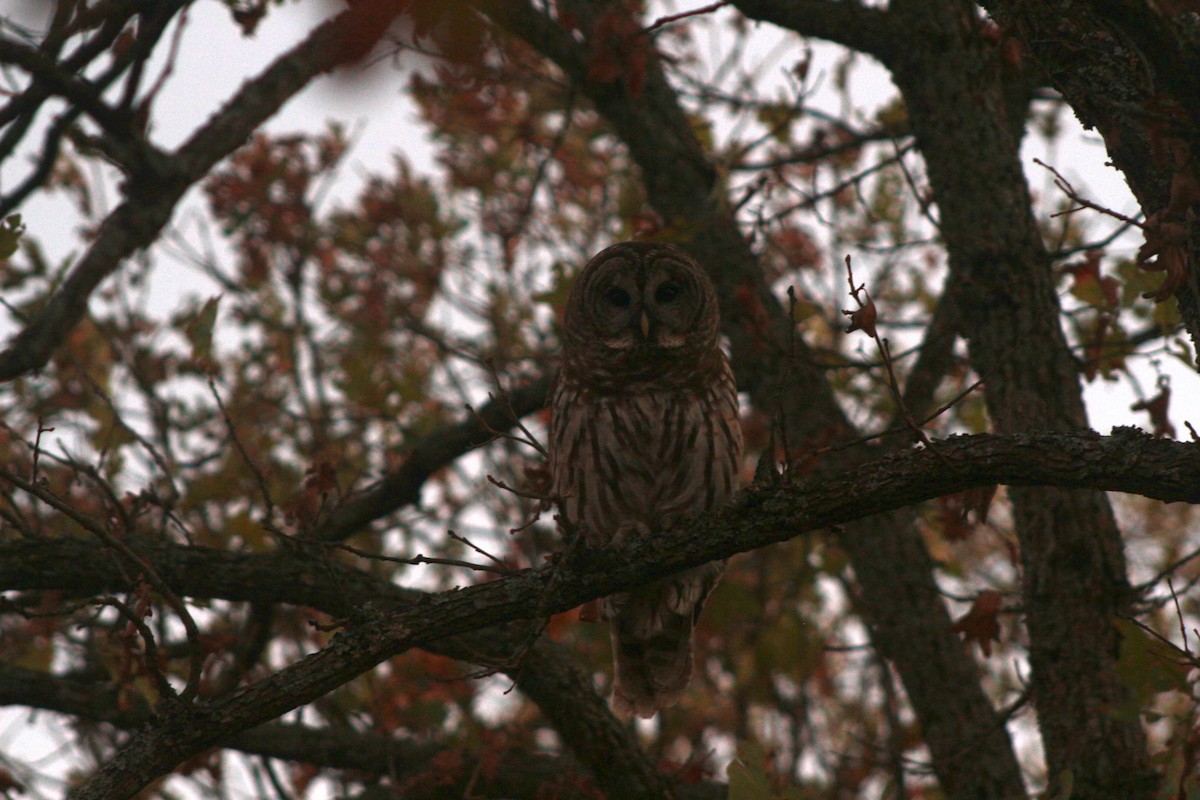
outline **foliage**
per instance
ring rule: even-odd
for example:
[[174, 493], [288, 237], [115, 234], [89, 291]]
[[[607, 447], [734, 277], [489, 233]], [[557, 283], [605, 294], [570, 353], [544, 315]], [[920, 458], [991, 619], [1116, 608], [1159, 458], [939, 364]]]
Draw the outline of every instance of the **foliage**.
[[[0, 159], [23, 166], [0, 194], [0, 279], [8, 340], [0, 365], [0, 696], [18, 726], [36, 710], [66, 722], [63, 751], [47, 763], [21, 743], [0, 759], [0, 794], [56, 794], [63, 779], [86, 796], [163, 795], [522, 797], [916, 798], [1001, 796], [1014, 785], [1052, 797], [1193, 797], [1197, 791], [1197, 545], [1192, 507], [1114, 494], [1118, 530], [1102, 485], [1031, 496], [980, 482], [917, 507], [897, 497], [886, 514], [737, 555], [698, 624], [696, 679], [682, 703], [649, 725], [625, 726], [605, 710], [610, 664], [606, 632], [582, 610], [514, 610], [501, 625], [451, 628], [305, 696], [301, 669], [355, 648], [355, 631], [466, 596], [449, 590], [519, 578], [570, 560], [545, 504], [544, 398], [557, 350], [557, 315], [577, 267], [604, 244], [637, 236], [689, 246], [723, 291], [725, 330], [745, 394], [746, 482], [769, 498], [775, 486], [832, 486], [892, 449], [925, 448], [954, 433], [1072, 431], [1085, 426], [1080, 385], [1122, 387], [1136, 400], [1127, 418], [1171, 439], [1184, 427], [1170, 390], [1195, 360], [1185, 338], [1196, 219], [1196, 144], [1176, 124], [1199, 113], [1167, 99], [1148, 125], [1145, 159], [1167, 191], [1133, 220], [1066, 183], [1033, 202], [1015, 156], [1022, 135], [1051, 151], [1069, 139], [1068, 108], [1021, 42], [970, 6], [938, 1], [923, 13], [821, 1], [808, 21], [791, 19], [785, 2], [716, 3], [690, 10], [660, 3], [374, 0], [318, 5], [332, 20], [300, 37], [173, 153], [155, 143], [153, 127], [202, 3], [60, 2], [28, 26], [0, 22], [7, 81]], [[425, 173], [404, 152], [360, 154], [344, 119], [313, 133], [269, 129], [272, 110], [335, 66], [347, 94], [375, 81], [402, 82], [437, 164]], [[952, 165], [963, 186], [946, 177], [934, 88], [964, 71], [920, 61], [926, 26], [948, 26], [980, 89], [947, 107], [1012, 144]], [[155, 731], [216, 731], [143, 785], [103, 784], [137, 756], [138, 726]], [[222, 24], [246, 38], [305, 15], [291, 4], [226, 0]], [[235, 731], [215, 720], [243, 697], [258, 702], [277, 686], [283, 700]], [[857, 81], [881, 75], [889, 69], [898, 90], [870, 107]], [[70, 207], [78, 226], [64, 247], [50, 214], [39, 199]], [[958, 204], [1024, 197], [960, 223]], [[1075, 668], [1088, 703], [1055, 694]], [[1060, 509], [1052, 530], [1032, 522], [1037, 508]], [[911, 549], [897, 562], [878, 536]], [[1085, 671], [1055, 647], [1094, 659]], [[972, 719], [975, 695], [995, 717]]]

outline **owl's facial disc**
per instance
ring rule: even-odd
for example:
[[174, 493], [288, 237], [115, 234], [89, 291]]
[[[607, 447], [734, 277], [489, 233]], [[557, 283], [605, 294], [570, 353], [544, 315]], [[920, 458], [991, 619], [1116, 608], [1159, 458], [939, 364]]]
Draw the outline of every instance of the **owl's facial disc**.
[[696, 322], [704, 306], [704, 294], [689, 265], [668, 255], [639, 263], [634, 259], [614, 258], [600, 264], [592, 280], [592, 287], [588, 293], [594, 338], [608, 350], [622, 351], [645, 350], [672, 351], [686, 346], [693, 339]]

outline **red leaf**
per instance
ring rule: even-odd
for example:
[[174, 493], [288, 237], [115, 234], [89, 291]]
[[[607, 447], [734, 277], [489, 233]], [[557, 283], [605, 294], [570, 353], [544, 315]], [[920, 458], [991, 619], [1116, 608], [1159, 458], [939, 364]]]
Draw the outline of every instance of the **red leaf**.
[[[1188, 275], [1188, 257], [1186, 247], [1188, 236], [1187, 224], [1170, 219], [1161, 211], [1150, 216], [1144, 227], [1145, 242], [1138, 251], [1137, 259], [1139, 266], [1149, 271], [1161, 271], [1166, 273], [1163, 283], [1155, 291], [1143, 293], [1143, 297], [1160, 302], [1170, 297], [1186, 283]], [[1156, 257], [1154, 262], [1148, 262], [1151, 257]]]
[[1096, 249], [1089, 250], [1084, 261], [1066, 265], [1063, 269], [1074, 278], [1074, 285], [1071, 290], [1075, 296], [1093, 305], [1104, 305], [1112, 309], [1119, 305], [1121, 283], [1111, 276], [1101, 276], [1100, 269], [1103, 251]]
[[952, 631], [963, 634], [965, 640], [976, 642], [985, 656], [991, 657], [991, 643], [999, 640], [999, 626], [998, 617], [1003, 597], [1000, 593], [994, 590], [984, 590], [977, 595], [969, 611], [952, 626]]
[[592, 56], [589, 62], [587, 76], [589, 82], [607, 84], [623, 80], [631, 93], [636, 97], [641, 95], [649, 56], [650, 42], [631, 12], [620, 4], [612, 4], [595, 21], [590, 39], [593, 47]]
[[1155, 437], [1174, 439], [1176, 434], [1175, 429], [1168, 417], [1169, 404], [1171, 393], [1169, 385], [1165, 380], [1160, 379], [1158, 384], [1160, 390], [1158, 394], [1150, 398], [1137, 402], [1131, 406], [1131, 410], [1138, 411], [1145, 411], [1149, 413]]
[[866, 303], [856, 310], [843, 310], [843, 314], [850, 318], [850, 324], [846, 329], [847, 334], [859, 329], [874, 339], [877, 335], [875, 324], [877, 316], [877, 310], [872, 298], [868, 295]]

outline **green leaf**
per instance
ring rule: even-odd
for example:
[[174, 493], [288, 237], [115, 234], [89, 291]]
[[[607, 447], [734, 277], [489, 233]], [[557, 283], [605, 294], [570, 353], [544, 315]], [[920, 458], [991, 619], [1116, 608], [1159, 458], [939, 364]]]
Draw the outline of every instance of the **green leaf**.
[[1187, 692], [1189, 687], [1187, 678], [1191, 668], [1184, 652], [1170, 643], [1154, 637], [1135, 622], [1128, 620], [1116, 620], [1115, 624], [1122, 638], [1116, 668], [1118, 679], [1129, 692], [1126, 701], [1109, 712], [1123, 719], [1137, 719], [1142, 709], [1150, 704], [1157, 694], [1172, 691]]
[[736, 756], [727, 766], [728, 792], [728, 800], [775, 800], [775, 795], [771, 788], [769, 778], [764, 767], [766, 755], [761, 745], [752, 739], [738, 743]]

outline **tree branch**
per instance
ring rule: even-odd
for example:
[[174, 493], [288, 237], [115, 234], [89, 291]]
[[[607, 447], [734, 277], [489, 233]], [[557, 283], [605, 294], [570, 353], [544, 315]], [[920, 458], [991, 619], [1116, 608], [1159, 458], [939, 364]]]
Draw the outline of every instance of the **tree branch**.
[[834, 42], [874, 57], [884, 63], [890, 61], [894, 54], [905, 46], [904, 38], [885, 10], [875, 7], [867, 7], [851, 0], [733, 0], [733, 5], [750, 19], [769, 22], [802, 35]]
[[978, 486], [999, 483], [1126, 491], [1169, 502], [1200, 503], [1200, 464], [1195, 445], [1155, 439], [1128, 428], [1119, 435], [1103, 437], [1091, 432], [960, 436], [936, 442], [937, 455], [922, 450], [889, 456], [846, 474], [820, 477], [800, 484], [746, 490], [723, 512], [655, 537], [633, 540], [614, 550], [590, 550], [571, 561], [523, 571], [489, 583], [434, 594], [415, 606], [392, 614], [369, 607], [322, 650], [255, 683], [227, 699], [184, 712], [173, 708], [150, 722], [71, 795], [77, 800], [128, 797], [196, 752], [319, 697], [389, 657], [460, 634], [569, 609], [614, 592], [628, 590], [668, 574], [833, 525]]
[[489, 401], [461, 422], [443, 427], [412, 442], [402, 465], [383, 479], [378, 485], [335, 510], [308, 537], [322, 541], [340, 541], [355, 533], [371, 522], [404, 506], [418, 503], [423, 485], [430, 475], [451, 463], [466, 452], [491, 440], [497, 431], [508, 430], [521, 418], [543, 407], [553, 380], [548, 374], [506, 392], [507, 400], [502, 398]]
[[[1021, 43], [1022, 51], [1038, 64], [1086, 128], [1095, 128], [1102, 136], [1113, 165], [1123, 173], [1147, 218], [1171, 206], [1175, 178], [1194, 177], [1200, 152], [1194, 134], [1200, 119], [1200, 50], [1188, 13], [1166, 13], [1152, 5], [1124, 0], [1093, 0], [1072, 5], [1068, 13], [1054, 3], [983, 0], [981, 4]], [[1195, 351], [1200, 354], [1200, 246], [1194, 235], [1189, 245], [1189, 279], [1174, 293]], [[1172, 139], [1180, 144], [1180, 151], [1172, 158]]]
[[[221, 742], [219, 746], [254, 755], [314, 765], [320, 768], [352, 771], [361, 776], [389, 777], [393, 786], [405, 785], [405, 797], [415, 800], [425, 797], [444, 796], [444, 781], [459, 777], [457, 788], [461, 794], [469, 776], [438, 775], [438, 788], [442, 793], [420, 791], [417, 779], [429, 773], [439, 753], [461, 746], [454, 743], [420, 742], [370, 731], [361, 731], [348, 728], [317, 728], [300, 724], [272, 722], [237, 733]], [[117, 687], [68, 676], [54, 675], [21, 667], [0, 664], [0, 705], [21, 706], [59, 713], [92, 723], [106, 722], [125, 730], [135, 730], [151, 718], [150, 710], [135, 697], [119, 703]], [[509, 750], [503, 754], [504, 769], [473, 786], [476, 795], [523, 797], [536, 797], [540, 786], [563, 774], [584, 772], [588, 767], [570, 755]], [[682, 800], [716, 800], [724, 795], [724, 786], [712, 782], [678, 787], [675, 794]], [[611, 797], [630, 797], [613, 793], [612, 781], [596, 780]], [[481, 744], [467, 750], [467, 758], [478, 758], [478, 752], [470, 752]]]
[[45, 366], [53, 352], [85, 314], [91, 293], [122, 261], [153, 242], [170, 219], [182, 195], [224, 157], [240, 146], [258, 127], [316, 76], [359, 57], [375, 43], [368, 33], [377, 37], [400, 11], [397, 3], [363, 2], [316, 28], [305, 41], [276, 59], [262, 74], [244, 84], [229, 102], [173, 154], [162, 154], [145, 145], [149, 156], [138, 171], [128, 176], [124, 200], [103, 222], [92, 245], [43, 308], [0, 353], [0, 383]]
[[[592, 770], [598, 785], [614, 798], [668, 798], [667, 782], [640, 748], [628, 729], [612, 715], [604, 699], [598, 696], [590, 676], [583, 674], [560, 648], [544, 640], [529, 648], [530, 633], [526, 624], [452, 637], [432, 643], [425, 649], [457, 660], [500, 668], [514, 679], [519, 690], [537, 704], [578, 758]], [[261, 605], [280, 603], [317, 609], [336, 619], [359, 619], [364, 608], [392, 612], [429, 603], [428, 594], [405, 589], [323, 557], [325, 548], [301, 542], [273, 553], [232, 552], [199, 546], [182, 546], [156, 538], [133, 535], [125, 540], [180, 596], [206, 600], [217, 599]], [[77, 537], [41, 538], [0, 541], [0, 591], [19, 590], [63, 591], [69, 597], [98, 595], [132, 588], [119, 556], [92, 540]]]

